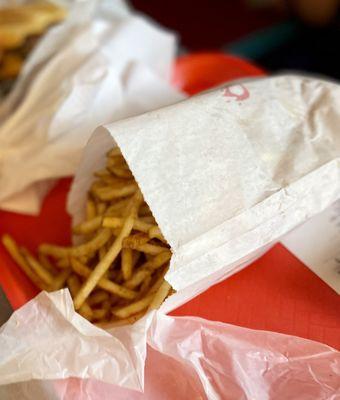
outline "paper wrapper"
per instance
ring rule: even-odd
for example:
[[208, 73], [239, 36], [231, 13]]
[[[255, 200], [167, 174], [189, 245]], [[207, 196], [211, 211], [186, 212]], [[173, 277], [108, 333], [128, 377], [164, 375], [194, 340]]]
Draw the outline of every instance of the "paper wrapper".
[[[332, 398], [338, 389], [340, 366], [340, 354], [326, 345], [291, 336], [251, 330], [194, 318], [172, 318], [165, 314], [220, 280], [240, 269], [264, 251], [282, 235], [334, 202], [339, 196], [339, 170], [337, 158], [340, 144], [337, 133], [340, 120], [340, 93], [338, 85], [302, 77], [284, 76], [231, 86], [198, 96], [176, 105], [116, 123], [105, 128], [99, 128], [89, 142], [69, 198], [69, 208], [76, 222], [82, 217], [84, 200], [94, 171], [103, 165], [105, 153], [115, 142], [119, 145], [137, 180], [146, 199], [174, 253], [167, 279], [178, 291], [165, 302], [159, 311], [151, 313], [134, 325], [115, 329], [106, 333], [87, 322], [74, 312], [67, 290], [48, 295], [43, 293], [14, 314], [0, 333], [0, 383], [4, 384], [3, 393], [32, 393], [38, 398], [38, 391], [52, 391], [57, 399], [87, 398], [208, 399], [291, 399]], [[17, 383], [30, 379], [59, 379], [49, 383]], [[130, 391], [142, 390], [145, 377], [145, 394]], [[59, 381], [70, 376], [78, 379]]]
[[69, 8], [69, 15], [65, 22], [53, 28], [46, 34], [28, 59], [13, 92], [0, 106], [0, 208], [23, 213], [37, 213], [45, 194], [51, 186], [51, 180], [75, 174], [83, 148], [95, 128], [100, 125], [176, 102], [184, 97], [169, 85], [170, 71], [176, 50], [176, 38], [174, 34], [161, 29], [145, 18], [131, 13], [122, 1], [78, 0], [61, 2]]
[[[25, 399], [97, 400], [144, 399], [150, 400], [223, 399], [279, 400], [294, 399], [302, 400], [335, 398], [339, 388], [340, 356], [338, 352], [323, 344], [295, 337], [269, 332], [252, 330], [197, 318], [169, 317], [159, 311], [131, 327], [117, 329], [110, 333], [97, 329], [74, 312], [69, 294], [65, 290], [52, 294], [41, 294], [14, 314], [5, 326], [0, 328], [0, 398], [8, 400]], [[142, 389], [144, 373], [143, 365], [146, 355], [144, 394], [127, 388]], [[77, 378], [63, 379], [72, 376]]]

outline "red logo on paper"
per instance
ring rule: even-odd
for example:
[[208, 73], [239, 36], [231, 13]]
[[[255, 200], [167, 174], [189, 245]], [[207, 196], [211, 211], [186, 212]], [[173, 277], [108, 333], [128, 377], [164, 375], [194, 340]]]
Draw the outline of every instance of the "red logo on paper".
[[231, 100], [241, 101], [245, 100], [249, 98], [250, 94], [247, 88], [241, 84], [237, 85], [233, 85], [223, 89], [222, 95], [227, 98]]

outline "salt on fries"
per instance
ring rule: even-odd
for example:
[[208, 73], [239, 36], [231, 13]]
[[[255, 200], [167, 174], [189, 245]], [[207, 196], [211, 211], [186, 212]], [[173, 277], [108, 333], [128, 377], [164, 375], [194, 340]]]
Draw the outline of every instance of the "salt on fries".
[[157, 309], [171, 291], [171, 287], [164, 279], [171, 256], [169, 247], [154, 219], [148, 206], [144, 201], [141, 193], [119, 149], [117, 147], [108, 152], [106, 168], [95, 173], [95, 180], [89, 189], [86, 207], [86, 219], [72, 229], [74, 234], [83, 236], [83, 243], [77, 246], [67, 247], [43, 243], [39, 248], [37, 258], [26, 249], [19, 247], [9, 235], [3, 235], [2, 242], [9, 253], [23, 271], [40, 290], [52, 291], [67, 286], [73, 299], [75, 308], [84, 317], [100, 326], [109, 328], [133, 323], [143, 316], [148, 309]]

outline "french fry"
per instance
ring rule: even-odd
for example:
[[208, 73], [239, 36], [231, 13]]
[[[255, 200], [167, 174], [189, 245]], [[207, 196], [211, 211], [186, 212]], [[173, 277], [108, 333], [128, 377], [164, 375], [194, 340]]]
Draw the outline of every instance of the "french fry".
[[128, 248], [132, 249], [145, 244], [150, 240], [149, 236], [143, 233], [136, 233], [138, 234], [134, 234], [127, 237], [123, 240], [123, 248]]
[[[58, 268], [64, 269], [68, 269], [70, 266], [70, 262], [69, 257], [66, 257], [62, 258], [56, 261], [56, 264]], [[45, 254], [41, 254], [39, 255], [43, 255]]]
[[110, 169], [110, 171], [118, 177], [123, 178], [130, 179], [132, 178], [132, 174], [131, 171], [123, 167], [119, 166], [112, 166], [108, 169]]
[[11, 237], [11, 236], [6, 234], [2, 236], [2, 242], [4, 246], [13, 259], [30, 280], [41, 290], [48, 290], [48, 286], [43, 282], [41, 280], [30, 267], [25, 259], [20, 252], [15, 241]]
[[128, 247], [141, 252], [152, 255], [156, 255], [161, 253], [165, 251], [168, 248], [161, 246], [155, 245], [147, 243], [138, 245], [129, 242]]
[[140, 287], [139, 296], [142, 296], [149, 290], [152, 279], [151, 275], [147, 276], [146, 276]]
[[117, 146], [115, 147], [113, 147], [107, 154], [108, 157], [114, 157], [118, 156], [123, 157], [119, 147]]
[[150, 276], [151, 272], [149, 269], [141, 267], [138, 271], [134, 273], [134, 274], [129, 280], [125, 282], [125, 286], [130, 289], [134, 289], [140, 285], [146, 278]]
[[[81, 286], [78, 276], [74, 274], [71, 274], [67, 279], [67, 284], [69, 288], [72, 297], [74, 298], [78, 292]], [[79, 311], [80, 314], [84, 317], [89, 320], [93, 320], [93, 312], [91, 308], [87, 302], [84, 302], [82, 306]]]
[[171, 286], [168, 282], [164, 280], [162, 284], [160, 286], [149, 305], [149, 310], [155, 309], [159, 308], [159, 307], [167, 296], [171, 288]]
[[125, 208], [130, 200], [129, 198], [125, 198], [119, 201], [116, 201], [108, 207], [105, 213], [105, 216], [112, 216], [121, 215], [121, 211]]
[[121, 156], [114, 156], [116, 157], [112, 157], [108, 158], [106, 167], [109, 172], [113, 175], [119, 176], [114, 173], [114, 169], [117, 168], [121, 168], [128, 169], [128, 167], [123, 157]]
[[121, 267], [124, 280], [127, 280], [131, 278], [133, 266], [133, 256], [132, 251], [131, 249], [123, 248], [121, 254]]
[[106, 229], [102, 229], [94, 238], [86, 243], [73, 247], [66, 247], [58, 246], [47, 244], [42, 244], [39, 248], [39, 252], [43, 254], [49, 255], [55, 258], [64, 258], [69, 256], [74, 257], [78, 257], [85, 256], [89, 254], [93, 253], [101, 247], [110, 239], [111, 235], [110, 230]]
[[152, 301], [154, 297], [154, 293], [143, 298], [142, 299], [128, 305], [117, 309], [113, 311], [114, 316], [118, 318], [124, 319], [129, 317], [132, 315], [142, 311], [147, 308]]
[[164, 277], [168, 269], [167, 267], [162, 270], [159, 271], [158, 276], [156, 276], [156, 280], [155, 281], [150, 288], [148, 292], [150, 294], [155, 294], [158, 290], [164, 281]]
[[58, 290], [64, 287], [67, 280], [72, 271], [71, 268], [67, 268], [69, 269], [64, 269], [57, 277], [56, 275], [54, 282], [52, 286], [53, 288], [53, 290]]
[[49, 286], [53, 284], [54, 280], [54, 276], [40, 264], [36, 258], [26, 249], [21, 247], [20, 251], [21, 253], [25, 258], [27, 262], [31, 268], [43, 282]]
[[148, 216], [140, 216], [138, 217], [139, 221], [142, 221], [150, 224], [153, 225], [156, 223], [154, 217], [150, 215]]
[[88, 320], [91, 321], [93, 320], [93, 312], [90, 306], [85, 302], [79, 310], [79, 314], [81, 315]]
[[139, 213], [139, 216], [148, 216], [152, 215], [149, 207], [146, 203], [144, 204], [140, 207]]
[[126, 219], [119, 235], [118, 235], [103, 259], [99, 262], [86, 281], [82, 287], [74, 300], [75, 308], [78, 309], [88, 296], [108, 269], [120, 252], [122, 247], [122, 243], [125, 237], [129, 235], [132, 229], [135, 216], [138, 210], [139, 206], [142, 201], [142, 197], [140, 192], [138, 191], [131, 201], [131, 208], [129, 216]]
[[96, 212], [97, 216], [101, 216], [105, 213], [106, 209], [106, 204], [103, 202], [98, 202], [96, 205]]
[[108, 201], [117, 198], [130, 196], [136, 192], [138, 188], [136, 184], [134, 183], [129, 183], [131, 184], [126, 184], [126, 185], [119, 188], [105, 187], [98, 188], [94, 191], [94, 195], [99, 199], [102, 201]]
[[88, 199], [87, 201], [86, 208], [86, 220], [90, 220], [94, 218], [96, 215], [96, 207], [94, 201], [92, 199]]
[[120, 153], [116, 153], [118, 154], [108, 154], [107, 156], [107, 160], [106, 167], [113, 165], [122, 164], [126, 164], [126, 162], [122, 154]]
[[[130, 299], [130, 300], [135, 298], [137, 294], [136, 292], [117, 284], [106, 278], [102, 278], [97, 282], [97, 286], [105, 290], [122, 298], [126, 299]], [[90, 278], [93, 271], [87, 267], [83, 265], [76, 259], [72, 258], [71, 260], [72, 268], [77, 274], [86, 278]], [[81, 293], [81, 288], [77, 295], [74, 301], [78, 297], [79, 293]], [[78, 309], [79, 307], [75, 309]]]
[[104, 169], [94, 172], [94, 176], [99, 178], [108, 177], [106, 176], [111, 176], [111, 174], [106, 170], [108, 169]]
[[93, 320], [99, 320], [103, 319], [108, 313], [110, 311], [106, 308], [100, 308], [98, 309], [94, 309], [92, 315]]
[[106, 249], [105, 246], [104, 246], [100, 248], [98, 252], [99, 260], [101, 260], [105, 257], [106, 253]]
[[121, 228], [123, 224], [124, 220], [123, 218], [115, 217], [105, 217], [103, 220], [102, 226], [105, 228], [109, 228], [112, 229], [117, 228]]
[[109, 293], [103, 290], [99, 290], [94, 293], [91, 294], [88, 299], [88, 302], [90, 306], [98, 305], [104, 301], [109, 299]]
[[106, 330], [132, 324], [134, 323], [145, 315], [145, 310], [141, 312], [137, 313], [125, 319], [120, 319], [106, 322], [96, 323], [97, 326], [101, 328]]
[[38, 257], [40, 264], [47, 270], [54, 275], [57, 275], [59, 272], [54, 266], [46, 255], [42, 254], [39, 254]]
[[[122, 226], [123, 222], [123, 218], [117, 217], [105, 217], [102, 222], [102, 226], [106, 228], [118, 228]], [[143, 220], [139, 219], [135, 219], [133, 226], [133, 229], [141, 232], [148, 233], [153, 227], [157, 228], [158, 227], [154, 225], [143, 221]]]
[[168, 250], [160, 253], [152, 258], [141, 266], [138, 270], [125, 284], [126, 287], [130, 289], [134, 289], [140, 285], [141, 283], [151, 275], [153, 271], [163, 266], [170, 260], [171, 256], [171, 252]]
[[138, 262], [141, 256], [141, 253], [133, 250], [132, 253], [132, 269], [134, 269]]
[[72, 298], [73, 297], [76, 295], [80, 288], [80, 284], [78, 276], [76, 274], [72, 274], [68, 277], [67, 281], [67, 285], [71, 294]]
[[158, 226], [153, 226], [149, 228], [148, 233], [149, 237], [152, 238], [156, 238], [165, 243], [166, 243], [166, 241], [160, 230]]
[[158, 254], [149, 261], [143, 266], [149, 268], [150, 268], [154, 270], [162, 266], [168, 262], [171, 258], [171, 254], [170, 250], [166, 249], [165, 249], [160, 253]]
[[87, 220], [82, 223], [77, 225], [73, 227], [73, 233], [76, 234], [88, 234], [96, 231], [100, 227], [102, 223], [102, 219], [103, 219], [101, 215], [99, 215], [95, 217]]

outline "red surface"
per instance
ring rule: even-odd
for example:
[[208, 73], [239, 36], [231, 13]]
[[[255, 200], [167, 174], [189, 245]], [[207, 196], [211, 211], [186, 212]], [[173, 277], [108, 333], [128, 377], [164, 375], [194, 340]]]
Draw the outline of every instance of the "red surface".
[[181, 88], [187, 93], [191, 95], [231, 80], [245, 77], [260, 76], [264, 76], [264, 71], [258, 67], [245, 60], [229, 55], [221, 53], [207, 52], [209, 53], [196, 53], [180, 57], [177, 61], [173, 81], [174, 85]]
[[[340, 297], [285, 249], [278, 245], [251, 266], [212, 288], [173, 312], [172, 315], [194, 315], [213, 320], [217, 320], [251, 328], [269, 330], [296, 335], [326, 343], [340, 349]], [[64, 244], [69, 243], [70, 221], [65, 210], [65, 202], [70, 180], [62, 180], [47, 197], [40, 215], [36, 217], [23, 216], [11, 213], [0, 212], [0, 234], [7, 232], [14, 236], [17, 241], [33, 250], [44, 240]], [[174, 82], [191, 94], [235, 77], [261, 75], [261, 70], [251, 65], [247, 68], [247, 64], [232, 57], [216, 54], [198, 54], [180, 58], [175, 69]], [[34, 296], [37, 291], [6, 253], [0, 245], [0, 282], [12, 306], [16, 309]]]
[[[62, 179], [55, 187], [46, 198], [39, 216], [38, 217], [26, 216], [14, 213], [0, 211], [0, 235], [7, 233], [13, 236], [18, 243], [27, 247], [33, 252], [41, 242], [49, 242], [56, 243], [61, 245], [70, 243], [70, 219], [65, 210], [66, 199], [68, 190], [70, 185], [70, 179]], [[9, 301], [14, 309], [18, 308], [37, 294], [38, 290], [14, 262], [0, 243], [0, 283]]]

